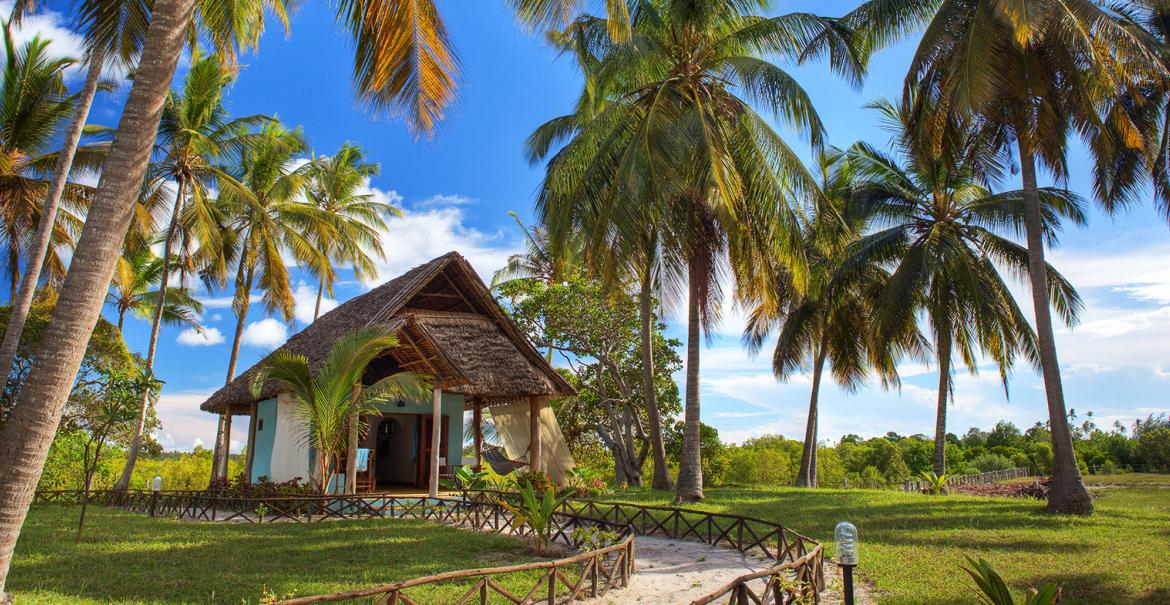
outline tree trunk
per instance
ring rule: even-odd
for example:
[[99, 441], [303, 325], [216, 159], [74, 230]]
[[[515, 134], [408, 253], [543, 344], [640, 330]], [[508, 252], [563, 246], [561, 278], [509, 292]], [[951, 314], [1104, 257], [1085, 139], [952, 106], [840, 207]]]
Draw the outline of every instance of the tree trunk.
[[820, 343], [815, 354], [812, 382], [806, 428], [800, 466], [797, 479], [797, 487], [817, 488], [816, 458], [818, 434], [819, 392], [826, 357], [825, 344]]
[[[14, 298], [5, 336], [0, 346], [0, 362], [6, 375], [14, 360], [24, 325], [37, 287], [44, 262], [52, 237], [58, 206], [71, 169], [73, 160], [99, 83], [106, 50], [99, 45], [90, 51], [85, 81], [74, 110], [73, 118], [66, 130], [40, 219], [35, 237], [30, 247], [28, 261], [19, 287], [12, 290]], [[17, 269], [15, 265], [11, 268], [15, 276]]]
[[[237, 284], [242, 278], [244, 282], [243, 297], [237, 312], [237, 325], [234, 334], [225, 384], [230, 384], [234, 378], [242, 336], [250, 303], [250, 294], [253, 275], [251, 269], [245, 267], [247, 260], [247, 254], [242, 252], [239, 267], [237, 274]], [[222, 477], [226, 474], [227, 458], [226, 451], [231, 445], [224, 442], [224, 435], [227, 424], [231, 422], [221, 413], [219, 420], [213, 455], [211, 482]]]
[[1035, 169], [1035, 159], [1025, 141], [1019, 138], [1019, 149], [1023, 186], [1024, 214], [1029, 262], [1029, 276], [1034, 309], [1041, 365], [1049, 414], [1053, 455], [1053, 473], [1048, 505], [1049, 512], [1088, 515], [1093, 512], [1092, 500], [1083, 483], [1077, 463], [1068, 421], [1048, 299], [1047, 273], [1042, 232], [1043, 223]]
[[654, 331], [652, 306], [650, 271], [648, 267], [643, 277], [639, 299], [640, 304], [643, 399], [647, 414], [650, 442], [654, 464], [652, 487], [657, 490], [670, 490], [674, 488], [667, 463], [662, 435], [662, 422], [657, 404], [654, 377], [653, 344]]
[[314, 314], [314, 322], [319, 317], [322, 299], [323, 297], [323, 291], [325, 283], [323, 278], [319, 283], [319, 287], [316, 300]]
[[951, 339], [949, 334], [939, 334], [937, 338], [937, 344], [939, 368], [939, 376], [933, 461], [933, 472], [938, 476], [942, 476], [945, 472], [946, 419], [947, 415], [947, 407], [951, 390], [950, 374], [951, 370]]
[[0, 437], [0, 525], [0, 595], [4, 587], [17, 541], [66, 402], [102, 307], [130, 223], [138, 193], [148, 163], [161, 114], [186, 37], [194, 6], [193, 0], [161, 0], [155, 4], [138, 69], [98, 185], [96, 195], [74, 253], [70, 268], [24, 387]]
[[[176, 197], [167, 231], [164, 240], [162, 259], [163, 267], [160, 278], [159, 296], [153, 316], [145, 363], [145, 371], [150, 372], [153, 368], [169, 283], [171, 248], [184, 204], [186, 182], [180, 179], [176, 191]], [[149, 388], [143, 394], [136, 431], [132, 439], [122, 473], [114, 488], [118, 492], [124, 492], [128, 490], [134, 467], [141, 449], [146, 420], [151, 404]], [[119, 320], [121, 327], [121, 316]]]
[[692, 502], [700, 500], [704, 497], [701, 461], [701, 438], [699, 380], [699, 372], [701, 337], [699, 313], [699, 280], [703, 278], [699, 274], [697, 264], [692, 260], [689, 271], [687, 360], [686, 369], [686, 389], [685, 396], [683, 442], [676, 496], [677, 501]]

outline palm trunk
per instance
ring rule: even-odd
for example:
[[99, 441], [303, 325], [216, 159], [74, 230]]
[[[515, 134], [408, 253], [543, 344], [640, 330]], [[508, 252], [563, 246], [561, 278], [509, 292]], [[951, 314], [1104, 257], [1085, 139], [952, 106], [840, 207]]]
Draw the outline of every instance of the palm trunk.
[[[252, 271], [246, 267], [247, 261], [247, 254], [242, 251], [239, 267], [237, 273], [237, 283], [244, 282], [243, 296], [237, 311], [237, 325], [234, 334], [225, 384], [230, 384], [234, 378], [243, 331], [250, 302], [250, 294], [252, 282]], [[229, 444], [225, 442], [224, 435], [230, 423], [230, 419], [227, 414], [220, 414], [213, 454], [212, 473], [211, 482], [226, 476]]]
[[933, 472], [938, 476], [945, 474], [945, 455], [947, 406], [951, 389], [950, 375], [951, 361], [951, 343], [950, 334], [938, 336], [937, 346], [938, 350], [939, 376], [933, 461]]
[[[6, 371], [12, 367], [24, 325], [28, 315], [51, 240], [59, 203], [72, 166], [73, 159], [99, 83], [106, 50], [99, 45], [90, 51], [86, 78], [75, 107], [73, 119], [66, 129], [63, 144], [59, 153], [53, 176], [35, 237], [30, 248], [30, 255], [19, 287], [12, 290], [13, 304], [5, 335], [0, 347], [0, 366]], [[12, 268], [15, 276], [16, 265]]]
[[704, 276], [700, 275], [695, 260], [690, 263], [688, 294], [688, 326], [686, 384], [684, 416], [683, 445], [679, 471], [676, 498], [682, 502], [694, 502], [704, 498], [700, 441], [701, 436], [700, 415], [699, 372], [701, 337], [699, 313], [699, 282]]
[[319, 317], [322, 299], [323, 297], [323, 291], [325, 283], [323, 278], [319, 283], [319, 287], [316, 300], [314, 314], [314, 322]]
[[125, 309], [120, 308], [118, 312], [118, 319], [117, 328], [120, 335], [123, 335], [124, 330], [123, 329], [124, 325]]
[[1083, 483], [1077, 463], [1065, 405], [1048, 298], [1047, 269], [1043, 248], [1042, 217], [1035, 168], [1035, 159], [1025, 140], [1019, 138], [1019, 149], [1023, 186], [1024, 214], [1029, 262], [1029, 276], [1035, 315], [1041, 365], [1049, 414], [1053, 455], [1053, 474], [1047, 509], [1051, 512], [1088, 515], [1093, 512], [1092, 500]]
[[816, 456], [818, 436], [819, 392], [826, 356], [824, 342], [818, 344], [815, 354], [808, 414], [801, 460], [797, 480], [797, 487], [817, 488]]
[[25, 384], [0, 437], [0, 517], [0, 595], [4, 587], [14, 551], [65, 404], [99, 315], [133, 214], [133, 209], [147, 166], [161, 114], [186, 37], [194, 6], [193, 0], [161, 0], [155, 4], [136, 75], [99, 182], [96, 195], [74, 253], [69, 270]]
[[656, 390], [654, 382], [653, 341], [654, 332], [652, 306], [650, 269], [648, 268], [643, 278], [639, 298], [640, 308], [643, 400], [646, 408], [652, 454], [654, 463], [652, 487], [658, 490], [672, 490], [673, 485], [667, 464], [662, 434], [662, 425], [656, 398]]
[[[152, 372], [169, 283], [171, 251], [172, 245], [183, 207], [186, 188], [186, 182], [180, 179], [176, 191], [176, 197], [170, 221], [164, 240], [162, 259], [163, 267], [160, 278], [159, 297], [154, 311], [145, 364], [145, 372]], [[115, 491], [124, 492], [128, 490], [136, 461], [141, 449], [146, 421], [151, 404], [150, 391], [146, 390], [142, 397], [138, 422], [135, 433], [132, 439], [122, 473], [114, 488]], [[122, 320], [120, 315], [119, 326], [120, 331]]]

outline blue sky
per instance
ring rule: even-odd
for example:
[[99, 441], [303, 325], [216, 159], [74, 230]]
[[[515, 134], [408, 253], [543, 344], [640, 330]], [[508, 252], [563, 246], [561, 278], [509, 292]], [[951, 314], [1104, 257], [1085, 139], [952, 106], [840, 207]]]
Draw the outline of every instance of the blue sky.
[[[433, 140], [414, 141], [399, 120], [372, 117], [352, 100], [350, 80], [350, 51], [329, 4], [309, 0], [294, 14], [289, 37], [271, 24], [257, 52], [243, 58], [240, 77], [228, 96], [228, 108], [236, 115], [263, 113], [304, 129], [315, 152], [328, 155], [348, 140], [362, 145], [383, 170], [370, 184], [371, 192], [401, 205], [405, 212], [384, 237], [389, 257], [380, 267], [379, 282], [453, 248], [468, 257], [485, 279], [522, 243], [508, 210], [528, 219], [542, 170], [523, 161], [522, 142], [537, 125], [570, 109], [580, 84], [572, 64], [544, 46], [540, 38], [520, 30], [502, 2], [440, 3], [463, 63], [458, 102]], [[1148, 202], [1113, 218], [1094, 210], [1088, 229], [1066, 232], [1050, 260], [1078, 286], [1087, 304], [1081, 326], [1057, 333], [1068, 405], [1082, 414], [1092, 409], [1102, 426], [1170, 409], [1170, 243], [1166, 225]], [[718, 334], [702, 352], [703, 420], [719, 429], [725, 439], [739, 441], [757, 434], [802, 435], [810, 380], [804, 374], [782, 384], [772, 378], [767, 355], [751, 360], [738, 344], [743, 316], [729, 308]], [[198, 404], [223, 383], [235, 320], [224, 292], [205, 294], [204, 335], [167, 327], [161, 334], [156, 372], [167, 383], [158, 410], [164, 426], [157, 437], [166, 448], [185, 449], [214, 440], [214, 417], [198, 411]], [[901, 392], [883, 392], [876, 383], [850, 395], [828, 385], [822, 394], [821, 437], [833, 440], [849, 432], [863, 435], [931, 433], [937, 375], [928, 365], [904, 364]], [[864, 104], [873, 98], [897, 95], [915, 40], [876, 56], [865, 89], [854, 91], [819, 64], [790, 68], [812, 97], [834, 145], [845, 147], [859, 138], [883, 145], [888, 139]], [[1031, 368], [1019, 366], [1010, 380], [1011, 398], [1007, 400], [994, 370], [959, 375], [948, 427], [958, 433], [1005, 418], [1024, 426], [1046, 417], [1041, 380]], [[245, 369], [311, 319], [315, 285], [298, 273], [298, 320], [291, 326], [253, 311], [248, 318], [240, 367]], [[78, 41], [67, 32], [65, 14], [50, 12], [27, 21], [24, 33], [43, 31], [63, 53], [76, 52]], [[100, 96], [90, 121], [115, 126], [125, 91]], [[803, 2], [779, 3], [776, 12], [808, 10], [836, 16], [850, 9], [853, 2]], [[1070, 187], [1087, 195], [1089, 169], [1083, 154], [1073, 154]], [[125, 338], [132, 349], [143, 350], [150, 326], [141, 320], [128, 321]], [[336, 291], [342, 301], [373, 286], [348, 279]], [[681, 337], [677, 311], [669, 311], [670, 330]], [[237, 450], [246, 432], [239, 427], [232, 436]], [[1031, 308], [1024, 289], [1019, 289], [1022, 307]], [[807, 150], [807, 145], [788, 134], [792, 145]]]

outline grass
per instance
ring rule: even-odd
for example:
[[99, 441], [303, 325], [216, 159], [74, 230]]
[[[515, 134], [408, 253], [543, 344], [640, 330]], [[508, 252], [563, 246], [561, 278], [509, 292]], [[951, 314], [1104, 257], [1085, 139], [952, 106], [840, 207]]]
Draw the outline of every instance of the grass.
[[[1082, 476], [1085, 484], [1090, 486], [1113, 487], [1170, 487], [1170, 474], [1142, 473], [1132, 473], [1102, 474], [1087, 474]], [[1004, 483], [1030, 483], [1036, 481], [1035, 477], [1024, 477], [1005, 481]]]
[[[73, 543], [78, 507], [43, 505], [32, 508], [19, 541], [7, 587], [22, 604], [124, 603], [129, 604], [227, 603], [257, 603], [267, 594], [281, 597], [310, 595], [374, 586], [453, 570], [506, 565], [534, 560], [517, 538], [465, 531], [422, 521], [394, 520], [343, 521], [308, 524], [281, 523], [262, 525], [204, 523], [151, 518], [98, 507], [89, 508], [86, 532], [80, 545]], [[414, 588], [408, 593], [419, 603], [454, 602], [464, 584]], [[514, 592], [526, 593], [536, 582], [539, 572], [508, 575], [501, 583]]]
[[[1170, 574], [1165, 573], [1166, 548], [1170, 537], [1170, 493], [1160, 488], [1099, 490], [1095, 516], [1084, 518], [1048, 515], [1038, 500], [965, 496], [936, 497], [889, 491], [865, 490], [803, 490], [778, 486], [752, 489], [722, 488], [707, 490], [707, 498], [693, 508], [740, 514], [782, 523], [831, 547], [834, 524], [847, 519], [859, 527], [861, 563], [857, 573], [874, 585], [881, 604], [943, 603], [975, 603], [978, 599], [971, 579], [960, 569], [967, 554], [988, 559], [1021, 597], [1027, 587], [1055, 581], [1065, 588], [1065, 604], [1170, 603]], [[621, 494], [620, 499], [669, 505], [674, 494], [648, 491]]]

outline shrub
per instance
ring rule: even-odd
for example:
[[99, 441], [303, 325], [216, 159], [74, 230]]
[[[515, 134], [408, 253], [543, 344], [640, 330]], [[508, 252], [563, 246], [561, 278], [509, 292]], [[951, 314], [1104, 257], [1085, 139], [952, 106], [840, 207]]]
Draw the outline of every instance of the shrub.
[[[969, 556], [965, 556], [970, 567], [963, 568], [972, 578], [982, 593], [985, 601], [990, 605], [1017, 605], [1010, 590], [1002, 578], [988, 562], [981, 558], [976, 560]], [[1038, 589], [1030, 587], [1022, 605], [1055, 605], [1059, 603], [1061, 598], [1061, 589], [1054, 584], [1047, 584]]]
[[1164, 473], [1170, 471], [1170, 428], [1157, 428], [1142, 432], [1137, 442], [1137, 454], [1143, 464]]
[[999, 454], [989, 453], [980, 456], [971, 460], [969, 464], [981, 472], [990, 472], [1000, 470], [1008, 470], [1016, 466], [1012, 459]]
[[547, 473], [537, 470], [526, 469], [522, 471], [518, 471], [513, 474], [513, 481], [522, 489], [526, 486], [531, 487], [538, 494], [543, 494], [547, 492], [556, 490], [556, 486]]

